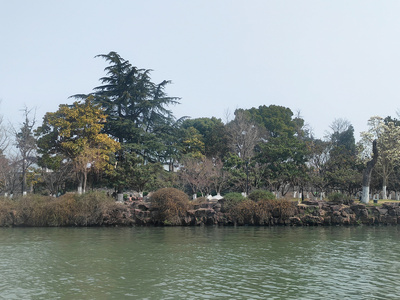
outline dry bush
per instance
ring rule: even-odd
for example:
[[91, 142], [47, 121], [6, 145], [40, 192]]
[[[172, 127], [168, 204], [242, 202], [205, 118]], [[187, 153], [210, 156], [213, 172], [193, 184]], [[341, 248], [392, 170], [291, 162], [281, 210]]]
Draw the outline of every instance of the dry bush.
[[89, 193], [76, 197], [75, 216], [75, 223], [78, 225], [83, 225], [88, 226], [95, 225], [99, 225], [102, 223], [103, 217], [109, 211], [113, 209], [115, 205], [115, 200], [103, 193]]
[[256, 212], [255, 213], [256, 217], [256, 221], [258, 225], [269, 225], [271, 220], [272, 212], [272, 207], [271, 202], [275, 200], [261, 200], [257, 202]]
[[199, 197], [195, 199], [189, 202], [194, 205], [198, 205], [206, 203], [209, 203], [209, 200], [207, 198], [203, 197]]
[[295, 204], [291, 201], [283, 199], [275, 200], [260, 200], [256, 202], [252, 200], [248, 199], [239, 203], [230, 209], [228, 213], [230, 218], [233, 223], [240, 225], [269, 225], [273, 224], [273, 218], [277, 218], [284, 221], [289, 219], [289, 217], [293, 216], [295, 212]]
[[113, 206], [115, 201], [111, 198], [102, 193], [88, 193], [83, 195], [67, 194], [57, 198], [35, 195], [30, 195], [13, 200], [5, 198], [0, 199], [0, 226], [82, 226], [101, 225], [105, 213]]
[[271, 210], [274, 217], [279, 219], [286, 220], [290, 217], [294, 215], [296, 210], [296, 206], [295, 202], [285, 199], [278, 199], [276, 200], [269, 200], [272, 208]]
[[12, 226], [13, 224], [14, 216], [16, 213], [15, 202], [9, 198], [1, 197], [0, 200], [0, 226], [4, 227], [5, 226]]
[[48, 211], [48, 207], [49, 203], [54, 199], [47, 196], [31, 195], [27, 195], [29, 196], [13, 199], [14, 215], [13, 225], [18, 226], [48, 226], [48, 218], [49, 216]]
[[244, 200], [231, 208], [229, 212], [231, 218], [232, 218], [233, 222], [239, 225], [255, 225], [255, 221], [256, 217], [255, 216], [257, 205], [253, 200]]
[[182, 219], [186, 216], [187, 212], [190, 208], [190, 203], [188, 197], [184, 192], [174, 188], [164, 188], [154, 192], [151, 198], [151, 209], [153, 212], [153, 216], [155, 224], [170, 225], [182, 225]]

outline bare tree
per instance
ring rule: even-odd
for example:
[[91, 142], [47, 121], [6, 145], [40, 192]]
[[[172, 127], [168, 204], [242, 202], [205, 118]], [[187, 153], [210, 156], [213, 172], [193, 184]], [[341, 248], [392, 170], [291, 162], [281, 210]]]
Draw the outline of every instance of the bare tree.
[[54, 195], [58, 193], [62, 187], [66, 180], [72, 178], [73, 170], [73, 166], [71, 162], [64, 162], [60, 164], [60, 167], [55, 170], [50, 170], [42, 167], [42, 171], [41, 175], [44, 183], [49, 192]]
[[340, 134], [346, 131], [352, 126], [351, 122], [346, 119], [340, 118], [338, 119], [334, 119], [334, 120], [329, 127], [331, 129], [332, 133], [327, 133], [329, 141], [331, 138], [332, 134], [337, 133], [335, 134]]
[[25, 108], [23, 109], [24, 119], [25, 119], [23, 123], [18, 131], [14, 129], [13, 130], [15, 137], [15, 146], [17, 147], [19, 156], [21, 177], [21, 192], [23, 195], [26, 191], [26, 176], [28, 170], [36, 160], [36, 154], [35, 156], [36, 148], [36, 140], [33, 134], [35, 123], [35, 110], [32, 118], [32, 109]]
[[218, 159], [205, 159], [208, 160], [208, 168], [210, 168], [209, 175], [210, 173], [210, 181], [218, 195], [220, 195], [222, 189], [228, 184], [229, 178], [229, 172], [225, 171], [223, 167], [223, 163], [220, 158], [216, 158]]
[[203, 196], [210, 192], [211, 181], [210, 180], [212, 175], [211, 170], [209, 166], [209, 162], [204, 158], [202, 159], [190, 157], [187, 157], [181, 161], [183, 165], [179, 171], [179, 176], [182, 181], [189, 185], [191, 189], [194, 194], [200, 192]]
[[235, 114], [235, 119], [228, 124], [228, 130], [230, 137], [232, 150], [241, 158], [246, 162], [253, 154], [254, 148], [259, 140], [259, 130], [257, 126], [251, 121], [244, 111], [237, 110]]
[[8, 148], [10, 141], [10, 132], [9, 128], [4, 125], [3, 120], [3, 116], [0, 116], [0, 189], [2, 192], [9, 191], [10, 184], [15, 176], [12, 176], [12, 168], [11, 161], [6, 156], [6, 152]]
[[369, 191], [371, 176], [372, 170], [377, 162], [378, 158], [378, 153], [377, 142], [375, 139], [373, 142], [373, 153], [372, 158], [369, 162], [368, 160], [366, 167], [363, 172], [362, 189], [362, 195], [361, 202], [368, 204], [369, 200]]
[[3, 118], [4, 117], [0, 116], [0, 151], [1, 153], [5, 153], [9, 145], [10, 141], [9, 135], [9, 131], [7, 127], [3, 124]]

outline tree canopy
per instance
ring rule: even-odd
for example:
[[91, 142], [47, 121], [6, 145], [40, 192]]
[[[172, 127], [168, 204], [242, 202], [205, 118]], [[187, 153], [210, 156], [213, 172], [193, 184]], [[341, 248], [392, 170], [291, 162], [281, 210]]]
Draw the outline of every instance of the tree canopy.
[[[134, 66], [128, 61], [124, 59], [116, 52], [111, 52], [107, 54], [101, 54], [96, 56], [104, 59], [109, 65], [105, 68], [106, 76], [99, 79], [102, 85], [95, 87], [93, 92], [94, 102], [101, 105], [108, 119], [102, 131], [118, 141], [122, 144], [131, 144], [130, 149], [134, 149], [137, 154], [143, 157], [145, 161], [155, 161], [165, 152], [165, 146], [161, 137], [168, 134], [170, 126], [175, 120], [171, 111], [167, 106], [179, 103], [179, 97], [169, 97], [165, 90], [167, 86], [172, 81], [164, 80], [160, 83], [154, 83], [151, 79], [151, 69], [140, 69]], [[75, 95], [75, 97], [87, 98], [87, 95]]]
[[[12, 161], [4, 157], [3, 146], [7, 139], [0, 135], [0, 189], [14, 191], [18, 188], [23, 192], [26, 188], [28, 174], [31, 182], [43, 182], [52, 193], [72, 182], [84, 191], [88, 180], [112, 187], [120, 193], [127, 189], [131, 189], [142, 192], [164, 186], [179, 187], [190, 193], [218, 193], [226, 191], [247, 192], [257, 189], [269, 190], [283, 195], [289, 191], [306, 191], [313, 194], [338, 191], [354, 196], [361, 188], [361, 174], [371, 156], [372, 140], [376, 140], [379, 151], [379, 157], [373, 171], [375, 188], [379, 181], [385, 198], [387, 186], [394, 191], [400, 181], [400, 145], [399, 120], [391, 117], [372, 117], [369, 121], [370, 130], [364, 133], [361, 141], [356, 145], [352, 123], [344, 119], [335, 119], [325, 139], [315, 139], [300, 113], [294, 114], [290, 108], [277, 105], [263, 105], [247, 109], [239, 108], [235, 111], [234, 119], [226, 122], [214, 117], [175, 119], [170, 106], [179, 104], [180, 98], [168, 95], [167, 90], [172, 81], [166, 79], [156, 84], [151, 77], [153, 70], [136, 67], [114, 51], [95, 56], [106, 61], [105, 74], [90, 94], [76, 94], [74, 103], [60, 105], [57, 111], [46, 113], [41, 124], [32, 136], [32, 123], [27, 119], [15, 136], [15, 144], [20, 151], [20, 156]], [[37, 147], [37, 162], [43, 171], [34, 174], [25, 163]]]
[[38, 138], [38, 150], [41, 155], [39, 164], [50, 169], [60, 169], [62, 164], [68, 163], [72, 164], [79, 178], [82, 189], [85, 190], [88, 170], [103, 170], [110, 167], [110, 159], [116, 151], [120, 149], [120, 144], [101, 131], [107, 116], [98, 104], [95, 104], [92, 97], [88, 97], [84, 102], [75, 101], [72, 105], [60, 105], [58, 111], [46, 114], [43, 121], [43, 125], [39, 127], [36, 131]]

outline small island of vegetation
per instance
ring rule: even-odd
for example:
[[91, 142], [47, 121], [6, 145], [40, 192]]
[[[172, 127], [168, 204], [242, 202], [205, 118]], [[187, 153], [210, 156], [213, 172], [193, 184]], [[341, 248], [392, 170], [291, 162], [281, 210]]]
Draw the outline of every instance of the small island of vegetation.
[[71, 104], [61, 104], [56, 112], [47, 112], [38, 128], [32, 109], [24, 108], [24, 121], [18, 129], [7, 130], [3, 124], [0, 139], [0, 191], [3, 195], [0, 204], [0, 226], [90, 226], [113, 225], [192, 225], [209, 224], [268, 225], [283, 224], [288, 225], [373, 224], [380, 223], [397, 224], [398, 202], [385, 204], [381, 207], [367, 206], [357, 203], [361, 198], [367, 204], [370, 198], [399, 200], [400, 164], [400, 121], [395, 118], [372, 116], [368, 122], [370, 130], [362, 133], [362, 139], [356, 143], [354, 136], [354, 129], [349, 120], [335, 119], [324, 139], [316, 138], [300, 113], [294, 114], [290, 108], [274, 105], [262, 105], [257, 108], [238, 109], [224, 121], [216, 118], [175, 118], [169, 106], [179, 104], [180, 98], [168, 96], [166, 89], [171, 81], [153, 83], [150, 70], [137, 68], [114, 52], [97, 56], [107, 61], [106, 73], [92, 93], [71, 96], [76, 100]]

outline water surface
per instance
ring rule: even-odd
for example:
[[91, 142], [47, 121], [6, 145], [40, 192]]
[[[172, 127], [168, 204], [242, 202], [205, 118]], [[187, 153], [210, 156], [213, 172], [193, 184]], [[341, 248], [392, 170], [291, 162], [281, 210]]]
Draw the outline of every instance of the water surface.
[[0, 228], [0, 299], [346, 299], [400, 299], [398, 280], [400, 273], [400, 227], [360, 227], [200, 227], [100, 228]]

